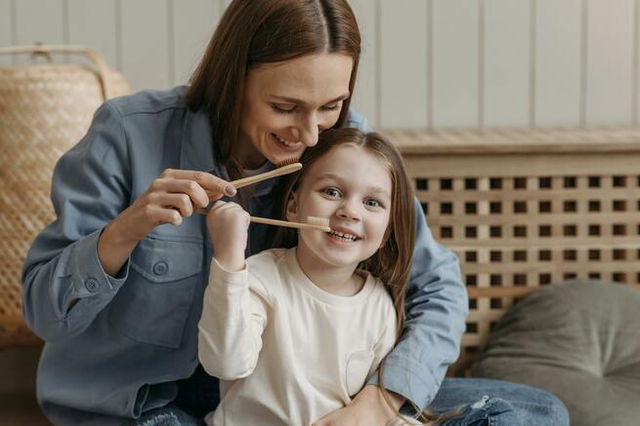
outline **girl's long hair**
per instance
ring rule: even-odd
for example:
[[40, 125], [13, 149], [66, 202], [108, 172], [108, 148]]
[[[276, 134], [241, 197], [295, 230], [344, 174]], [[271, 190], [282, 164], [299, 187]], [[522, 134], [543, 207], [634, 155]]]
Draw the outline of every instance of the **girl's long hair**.
[[[190, 85], [184, 98], [191, 111], [204, 110], [209, 114], [215, 148], [215, 159], [226, 166], [231, 181], [243, 175], [243, 167], [234, 149], [239, 133], [246, 78], [248, 71], [262, 64], [285, 61], [316, 53], [337, 53], [349, 55], [354, 60], [348, 89], [353, 93], [361, 49], [361, 39], [359, 29], [353, 12], [346, 0], [233, 0], [226, 9], [210, 41], [203, 57], [190, 80]], [[345, 121], [351, 100], [347, 99], [343, 102], [341, 112], [334, 127], [341, 127]]]

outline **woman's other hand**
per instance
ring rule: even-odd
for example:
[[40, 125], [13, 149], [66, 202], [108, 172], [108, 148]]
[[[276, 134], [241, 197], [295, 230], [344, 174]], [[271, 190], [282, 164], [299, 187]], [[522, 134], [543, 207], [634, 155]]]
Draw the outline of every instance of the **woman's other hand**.
[[250, 216], [241, 206], [233, 202], [217, 201], [212, 207], [207, 215], [207, 226], [213, 247], [214, 253], [214, 257], [222, 268], [228, 271], [238, 271], [244, 269], [245, 259], [245, 251], [247, 243]]
[[404, 402], [404, 398], [396, 394], [389, 392], [390, 401], [393, 406], [393, 408], [388, 405], [379, 387], [375, 385], [366, 385], [347, 406], [332, 412], [315, 422], [310, 426], [383, 426], [388, 425], [403, 424], [397, 414], [397, 412]]
[[190, 216], [199, 209], [203, 209], [209, 204], [210, 200], [216, 200], [225, 195], [235, 195], [235, 189], [228, 182], [207, 172], [171, 169], [167, 169], [151, 183], [147, 190], [126, 209], [104, 228], [98, 244], [98, 255], [105, 272], [110, 275], [115, 276], [125, 263], [138, 242], [146, 237], [155, 227], [164, 224], [180, 225], [183, 219]]

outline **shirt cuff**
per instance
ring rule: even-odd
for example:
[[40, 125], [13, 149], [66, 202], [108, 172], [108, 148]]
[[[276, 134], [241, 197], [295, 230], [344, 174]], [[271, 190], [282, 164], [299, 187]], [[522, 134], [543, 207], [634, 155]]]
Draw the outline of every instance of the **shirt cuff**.
[[[403, 357], [390, 354], [384, 359], [383, 387], [388, 390], [403, 396], [407, 401], [402, 408], [401, 412], [411, 415], [417, 414], [411, 404], [422, 410], [434, 399], [439, 389], [439, 385], [426, 371], [425, 366]], [[369, 380], [368, 384], [378, 384], [378, 373], [376, 372]]]

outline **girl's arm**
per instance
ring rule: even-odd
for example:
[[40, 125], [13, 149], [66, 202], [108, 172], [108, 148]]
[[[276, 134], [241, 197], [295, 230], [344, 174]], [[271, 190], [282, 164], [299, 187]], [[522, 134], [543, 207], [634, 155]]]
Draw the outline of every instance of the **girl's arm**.
[[267, 319], [267, 303], [263, 297], [249, 288], [249, 275], [246, 269], [236, 272], [230, 272], [223, 269], [214, 258], [210, 270], [210, 279], [204, 295], [202, 315], [199, 324], [198, 354], [200, 362], [207, 373], [224, 380], [234, 380], [249, 376], [255, 368], [262, 345], [262, 335]]
[[249, 289], [249, 273], [245, 265], [245, 252], [248, 234], [249, 214], [235, 203], [226, 203], [219, 200], [207, 214], [207, 225], [214, 250], [214, 257], [211, 264], [209, 282], [204, 294], [203, 309], [199, 325], [198, 353], [200, 361], [207, 373], [225, 380], [233, 380], [245, 377], [252, 373], [256, 365], [262, 344], [261, 336], [266, 322], [267, 303], [256, 293]]

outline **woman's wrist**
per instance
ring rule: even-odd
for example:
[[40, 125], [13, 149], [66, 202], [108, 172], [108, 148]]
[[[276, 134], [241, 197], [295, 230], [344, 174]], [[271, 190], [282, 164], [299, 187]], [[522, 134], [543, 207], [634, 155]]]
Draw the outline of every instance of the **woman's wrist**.
[[118, 231], [117, 221], [115, 220], [106, 225], [103, 229], [99, 237], [97, 251], [99, 260], [105, 273], [113, 277], [117, 276], [119, 272], [125, 264], [138, 242], [137, 240], [133, 240], [123, 237], [122, 233]]

